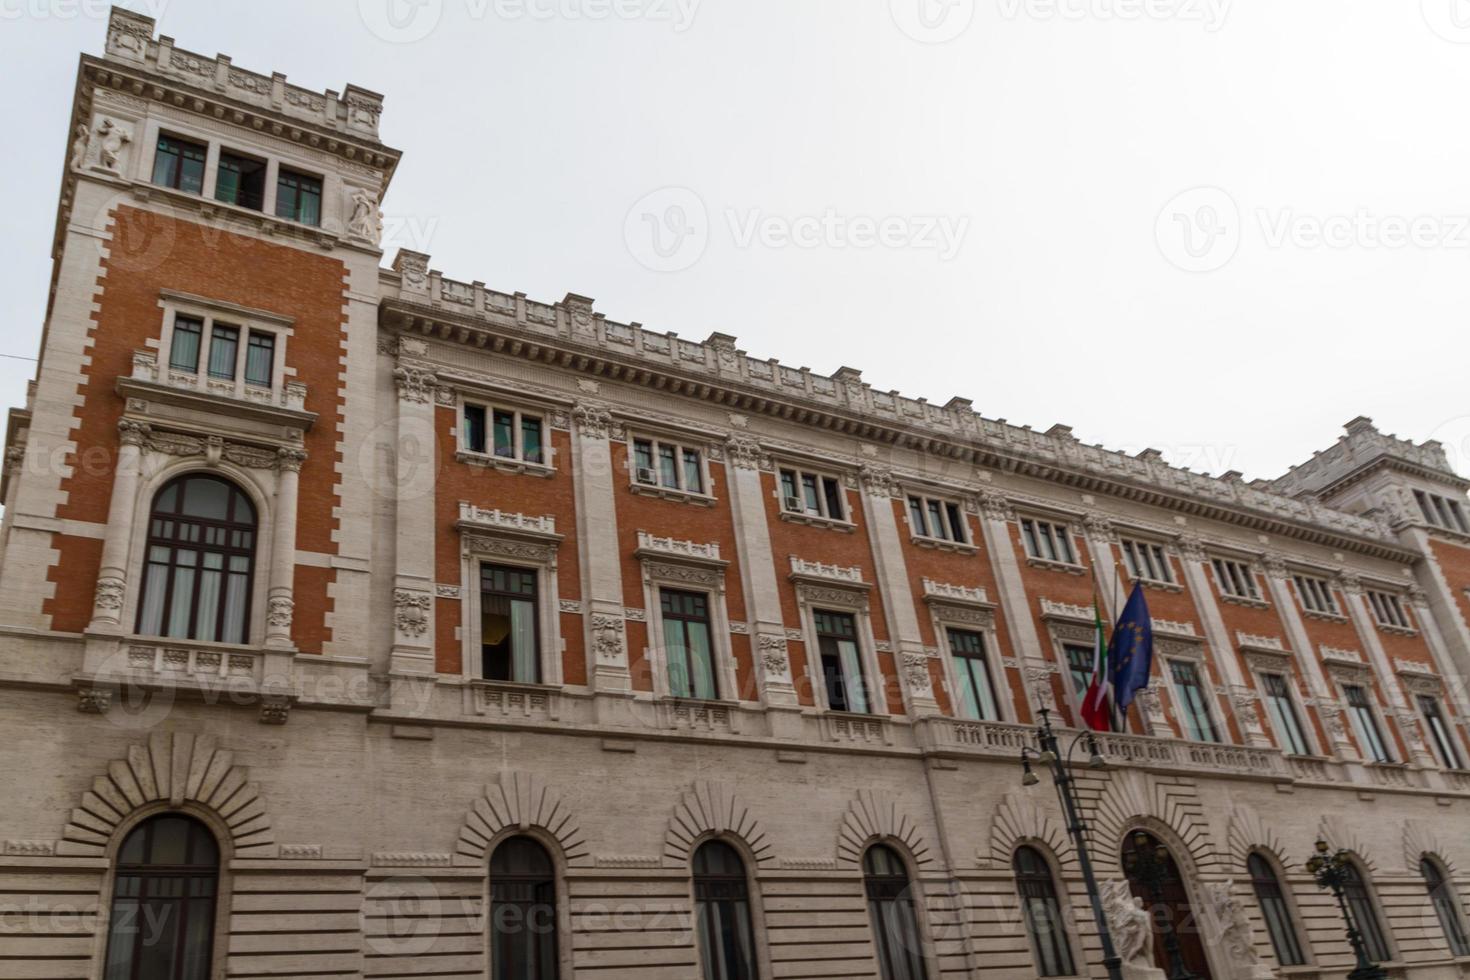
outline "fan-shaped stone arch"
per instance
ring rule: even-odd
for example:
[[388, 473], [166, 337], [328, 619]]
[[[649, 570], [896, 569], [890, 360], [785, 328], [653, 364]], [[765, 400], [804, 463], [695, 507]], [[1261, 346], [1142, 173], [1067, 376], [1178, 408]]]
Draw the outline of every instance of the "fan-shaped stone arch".
[[486, 786], [484, 795], [474, 801], [460, 832], [456, 846], [455, 863], [461, 865], [478, 865], [485, 862], [488, 845], [505, 830], [539, 830], [558, 843], [567, 866], [575, 868], [590, 867], [592, 863], [589, 851], [576, 821], [561, 796], [532, 774], [518, 771], [500, 773], [498, 784]]
[[1232, 807], [1227, 824], [1227, 844], [1230, 866], [1227, 870], [1232, 874], [1248, 874], [1247, 860], [1253, 851], [1262, 850], [1270, 852], [1282, 868], [1289, 870], [1292, 864], [1287, 847], [1282, 842], [1274, 827], [1261, 818], [1257, 811], [1245, 804]]
[[1095, 862], [1101, 871], [1118, 872], [1124, 834], [1142, 821], [1152, 820], [1172, 831], [1186, 850], [1195, 874], [1206, 875], [1216, 870], [1219, 860], [1195, 785], [1180, 781], [1161, 781], [1148, 774], [1133, 770], [1114, 770], [1109, 773], [1106, 787], [1097, 800], [1091, 820]]
[[234, 764], [232, 752], [220, 749], [214, 736], [161, 731], [153, 733], [146, 742], [128, 747], [126, 757], [109, 763], [106, 774], [96, 778], [67, 823], [56, 853], [73, 856], [103, 856], [119, 825], [131, 814], [150, 804], [163, 803], [176, 808], [192, 803], [215, 815], [229, 833], [229, 842], [235, 857], [273, 857], [276, 851], [270, 819], [256, 785], [247, 781], [247, 769]]
[[1049, 849], [1065, 873], [1075, 871], [1076, 856], [1060, 819], [1025, 795], [1012, 793], [1006, 795], [998, 805], [992, 818], [988, 858], [991, 868], [1010, 868], [1016, 848], [1023, 842], [1037, 841]]
[[1319, 837], [1327, 842], [1332, 849], [1345, 849], [1356, 855], [1370, 872], [1377, 872], [1378, 864], [1360, 834], [1339, 817], [1334, 815], [1323, 815], [1319, 825]]
[[1402, 835], [1404, 862], [1404, 867], [1410, 872], [1417, 875], [1421, 859], [1426, 855], [1431, 855], [1440, 861], [1452, 877], [1457, 874], [1455, 856], [1452, 849], [1429, 823], [1421, 820], [1407, 820], [1404, 825]]
[[761, 869], [776, 867], [776, 857], [761, 822], [732, 788], [726, 785], [707, 781], [697, 781], [689, 792], [685, 793], [676, 806], [666, 833], [663, 852], [663, 865], [670, 868], [688, 868], [695, 842], [706, 835], [719, 834], [736, 837], [744, 843]]
[[838, 864], [849, 869], [859, 869], [865, 849], [874, 840], [879, 838], [900, 842], [908, 851], [919, 871], [927, 870], [934, 862], [934, 857], [918, 824], [903, 808], [895, 796], [879, 791], [864, 790], [859, 792], [844, 815], [838, 841]]

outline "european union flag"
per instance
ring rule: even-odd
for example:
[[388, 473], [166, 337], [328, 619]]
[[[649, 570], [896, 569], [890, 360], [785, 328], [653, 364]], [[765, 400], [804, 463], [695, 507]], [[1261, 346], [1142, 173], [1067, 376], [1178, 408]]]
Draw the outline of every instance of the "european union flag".
[[1108, 663], [1114, 703], [1120, 728], [1137, 691], [1147, 687], [1150, 678], [1153, 650], [1151, 618], [1141, 584], [1135, 583], [1114, 630], [1108, 652]]

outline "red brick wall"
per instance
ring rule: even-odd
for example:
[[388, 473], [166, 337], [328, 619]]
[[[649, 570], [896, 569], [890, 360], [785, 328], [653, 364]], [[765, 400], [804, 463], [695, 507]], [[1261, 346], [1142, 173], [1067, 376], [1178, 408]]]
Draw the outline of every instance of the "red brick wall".
[[[1086, 570], [1082, 575], [1041, 565], [1029, 565], [1019, 524], [1012, 521], [1007, 527], [1027, 598], [1027, 605], [1034, 624], [1043, 653], [1049, 662], [1056, 663], [1050, 631], [1041, 617], [1040, 598], [1088, 607], [1093, 604], [1093, 585], [1091, 556], [1082, 535], [1073, 533], [1072, 543], [1076, 559]], [[1070, 677], [1063, 672], [1051, 677], [1054, 700], [1068, 723], [1080, 726], [1082, 721], [1074, 716]]]
[[[344, 338], [345, 266], [339, 261], [315, 252], [238, 235], [120, 204], [110, 218], [111, 243], [99, 277], [88, 350], [91, 360], [79, 389], [83, 402], [75, 409], [77, 453], [67, 460], [76, 469], [60, 483], [68, 502], [57, 508], [57, 518], [105, 524], [109, 507], [122, 401], [114, 391], [117, 377], [131, 375], [131, 352], [162, 336], [163, 315], [159, 291], [169, 289], [294, 317], [294, 331], [286, 346], [286, 363], [309, 388], [306, 409], [320, 416], [304, 443], [309, 457], [301, 472], [297, 546], [302, 550], [335, 554], [337, 446], [343, 403], [340, 360]], [[89, 622], [100, 557], [100, 541], [57, 534], [53, 539], [60, 556], [47, 578], [57, 584], [56, 595], [43, 609], [57, 630], [80, 631]], [[294, 640], [302, 651], [319, 652], [331, 635], [325, 619], [332, 608], [328, 593], [335, 571], [299, 566], [296, 579]], [[107, 465], [92, 465], [100, 457]]]

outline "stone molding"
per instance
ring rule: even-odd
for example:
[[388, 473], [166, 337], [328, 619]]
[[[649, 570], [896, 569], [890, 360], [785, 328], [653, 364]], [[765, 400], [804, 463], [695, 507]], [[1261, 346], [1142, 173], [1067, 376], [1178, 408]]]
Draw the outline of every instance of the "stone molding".
[[1227, 852], [1230, 862], [1227, 873], [1249, 875], [1247, 861], [1252, 851], [1265, 850], [1272, 854], [1282, 869], [1289, 872], [1292, 866], [1289, 849], [1283, 842], [1276, 830], [1276, 825], [1263, 819], [1256, 810], [1245, 804], [1236, 804], [1231, 808], [1227, 821]]
[[861, 869], [863, 854], [871, 844], [879, 842], [898, 843], [906, 850], [921, 873], [936, 862], [926, 838], [915, 821], [896, 797], [882, 791], [862, 790], [857, 793], [844, 816], [837, 845], [838, 866], [850, 870]]
[[731, 785], [702, 780], [694, 783], [691, 789], [681, 797], [675, 808], [665, 835], [662, 864], [666, 868], [689, 869], [696, 843], [707, 837], [734, 837], [744, 844], [761, 870], [771, 870], [777, 866], [775, 854], [761, 822]]
[[560, 847], [562, 858], [568, 868], [590, 868], [594, 863], [576, 820], [559, 793], [545, 784], [538, 776], [522, 771], [507, 771], [500, 774], [497, 783], [486, 787], [482, 796], [474, 800], [460, 831], [455, 849], [454, 864], [462, 866], [485, 866], [491, 843], [507, 831], [539, 830]]
[[1169, 830], [1177, 840], [1164, 842], [1172, 846], [1182, 842], [1198, 876], [1217, 870], [1219, 855], [1213, 843], [1208, 822], [1200, 809], [1197, 790], [1191, 781], [1157, 779], [1152, 774], [1131, 770], [1112, 770], [1095, 806], [1091, 824], [1097, 844], [1093, 854], [1101, 872], [1117, 873], [1124, 835], [1135, 828], [1152, 822]]
[[1028, 795], [1009, 793], [997, 805], [990, 824], [989, 852], [981, 854], [982, 864], [997, 870], [1011, 871], [1015, 849], [1024, 844], [1037, 844], [1049, 851], [1064, 873], [1070, 874], [1076, 871], [1076, 854], [1059, 815], [1041, 806]]

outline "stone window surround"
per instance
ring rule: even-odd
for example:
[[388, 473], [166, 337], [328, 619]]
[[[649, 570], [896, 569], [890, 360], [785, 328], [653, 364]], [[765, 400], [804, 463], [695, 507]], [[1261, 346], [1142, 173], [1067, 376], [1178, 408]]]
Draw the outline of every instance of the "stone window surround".
[[[1029, 566], [1057, 570], [1079, 575], [1086, 573], [1087, 566], [1080, 561], [1085, 544], [1079, 545], [1083, 515], [1079, 512], [1049, 508], [1028, 500], [1015, 505], [1014, 521], [1019, 538], [1020, 553]], [[1023, 520], [1046, 522], [1064, 535], [1073, 556], [1073, 562], [1058, 561], [1031, 554], [1026, 545]]]
[[[1330, 757], [1331, 753], [1323, 752], [1306, 706], [1301, 694], [1294, 668], [1294, 658], [1292, 653], [1284, 648], [1278, 651], [1262, 648], [1253, 648], [1242, 642], [1240, 647], [1243, 658], [1255, 682], [1255, 687], [1260, 699], [1261, 712], [1265, 725], [1275, 725], [1266, 706], [1267, 694], [1263, 674], [1277, 674], [1284, 677], [1288, 694], [1297, 717], [1303, 738], [1306, 742], [1309, 750], [1318, 758]], [[1276, 745], [1285, 755], [1291, 755], [1284, 747], [1284, 739], [1276, 732]]]
[[[520, 396], [506, 396], [498, 393], [473, 391], [454, 385], [451, 390], [455, 417], [455, 432], [456, 459], [461, 462], [519, 473], [548, 477], [556, 472], [557, 451], [551, 437], [555, 407]], [[493, 411], [497, 409], [538, 416], [542, 419], [544, 463], [529, 462], [518, 458], [496, 456], [491, 450], [493, 439]], [[472, 451], [465, 443], [465, 408], [469, 403], [486, 408], [487, 452]], [[450, 382], [441, 375], [439, 379], [442, 392]]]
[[[856, 477], [840, 467], [816, 457], [803, 457], [788, 453], [772, 454], [771, 469], [774, 475], [773, 495], [776, 500], [780, 520], [795, 523], [801, 523], [848, 532], [854, 532], [857, 525], [854, 518], [861, 509], [861, 504], [855, 507], [848, 492], [856, 488]], [[840, 519], [827, 516], [787, 510], [782, 487], [781, 473], [783, 469], [795, 470], [799, 475], [804, 474], [836, 480], [841, 489], [844, 514]]]
[[[1262, 585], [1261, 580], [1260, 555], [1241, 552], [1234, 552], [1216, 548], [1212, 548], [1206, 552], [1204, 563], [1214, 584], [1217, 598], [1222, 602], [1262, 609], [1269, 608], [1270, 602], [1265, 598], [1267, 591]], [[1216, 561], [1229, 562], [1241, 567], [1247, 576], [1254, 590], [1254, 595], [1241, 596], [1226, 589], [1215, 566]]]
[[[1404, 636], [1417, 636], [1420, 630], [1413, 625], [1415, 619], [1410, 610], [1414, 603], [1411, 595], [1401, 584], [1393, 584], [1365, 577], [1361, 579], [1363, 603], [1367, 610], [1369, 621], [1382, 632]], [[1372, 594], [1395, 599], [1397, 608], [1408, 626], [1381, 620], [1372, 598]]]
[[[1085, 956], [1090, 952], [1086, 945], [1087, 937], [1080, 930], [1079, 923], [1083, 921], [1075, 912], [1070, 878], [1064, 871], [1060, 861], [1049, 843], [1039, 838], [1024, 836], [1017, 839], [1011, 850], [1008, 870], [1014, 868], [1015, 853], [1024, 846], [1039, 854], [1046, 865], [1052, 878], [1053, 888], [1060, 913], [1062, 932], [1069, 946], [1074, 966], [1089, 966]], [[1023, 926], [1033, 965], [1041, 962], [1035, 936]], [[1086, 977], [1084, 973], [1048, 978], [1048, 980], [1069, 980], [1073, 977]], [[1012, 873], [1011, 880], [1018, 902], [1022, 901], [1019, 891], [1015, 889], [1015, 878]], [[1018, 904], [1023, 922], [1025, 913]]]
[[877, 644], [872, 628], [870, 593], [873, 586], [867, 583], [856, 584], [836, 581], [817, 584], [809, 580], [796, 582], [795, 589], [803, 643], [806, 651], [805, 670], [817, 709], [824, 713], [835, 711], [828, 704], [824, 680], [819, 669], [820, 651], [815, 622], [814, 611], [819, 609], [851, 614], [855, 622], [864, 687], [869, 703], [869, 711], [865, 713], [849, 712], [882, 720], [889, 716], [886, 682], [877, 659]]
[[[1233, 745], [1227, 718], [1223, 717], [1220, 705], [1220, 690], [1213, 679], [1203, 640], [1198, 638], [1191, 641], [1182, 639], [1155, 640], [1155, 652], [1161, 668], [1160, 695], [1166, 690], [1178, 716], [1180, 732], [1178, 737], [1192, 742], [1185, 729], [1180, 701], [1171, 669], [1171, 661], [1180, 661], [1194, 664], [1200, 685], [1203, 690], [1205, 709], [1219, 738], [1219, 742], [1207, 744]], [[1241, 722], [1241, 729], [1247, 727]]]
[[[973, 507], [965, 493], [953, 490], [933, 490], [904, 481], [898, 485], [898, 498], [902, 506], [905, 521], [909, 527], [911, 543], [923, 547], [975, 555], [979, 550], [976, 531], [971, 525], [970, 516]], [[909, 505], [909, 497], [917, 497], [923, 502], [934, 501], [944, 505], [953, 505], [958, 508], [964, 540], [957, 541], [935, 537], [914, 526], [913, 517]]]
[[[1063, 680], [1062, 686], [1076, 718], [1081, 719], [1081, 698], [1072, 690], [1071, 670], [1065, 649], [1066, 645], [1094, 647], [1096, 641], [1095, 624], [1090, 621], [1053, 611], [1043, 613], [1042, 617], [1052, 642], [1052, 659], [1049, 663]], [[1049, 680], [1043, 679], [1039, 683], [1046, 685], [1049, 694]]]
[[707, 598], [710, 621], [711, 650], [717, 677], [717, 703], [739, 704], [738, 674], [733, 651], [727, 600], [726, 575], [727, 561], [711, 558], [693, 557], [660, 550], [640, 548], [635, 554], [640, 558], [643, 597], [647, 626], [647, 654], [650, 662], [655, 698], [674, 699], [668, 681], [668, 654], [665, 646], [660, 590], [665, 587], [682, 591], [703, 593]]
[[[1334, 581], [1332, 574], [1326, 570], [1293, 564], [1287, 566], [1288, 589], [1296, 598], [1298, 609], [1303, 617], [1332, 622], [1346, 623], [1350, 621], [1344, 596], [1339, 583]], [[1309, 608], [1304, 601], [1297, 583], [1298, 578], [1314, 579], [1326, 590], [1336, 607], [1336, 612], [1326, 612]]]
[[[1119, 534], [1116, 542], [1118, 561], [1123, 571], [1132, 580], [1151, 588], [1182, 594], [1184, 587], [1174, 563], [1174, 558], [1177, 552], [1177, 544], [1175, 540], [1155, 534], [1137, 532], [1129, 527], [1118, 527]], [[1128, 573], [1128, 560], [1124, 549], [1130, 543], [1135, 549], [1156, 547], [1160, 550], [1166, 571], [1170, 578], [1160, 579], [1141, 575], [1135, 576]]]
[[[1343, 725], [1358, 753], [1360, 760], [1366, 764], [1400, 765], [1395, 729], [1388, 726], [1388, 715], [1380, 701], [1380, 691], [1371, 665], [1361, 660], [1355, 663], [1330, 654], [1331, 647], [1322, 647], [1322, 658], [1326, 668], [1327, 681], [1332, 687], [1341, 706]], [[1379, 763], [1372, 758], [1352, 718], [1353, 709], [1344, 689], [1349, 685], [1361, 687], [1367, 695], [1368, 707], [1386, 750], [1392, 758], [1389, 763]]]
[[[331, 221], [340, 224], [343, 216], [337, 202], [343, 197], [344, 185], [332, 166], [302, 155], [285, 152], [274, 143], [241, 139], [246, 133], [236, 128], [227, 139], [197, 124], [189, 117], [171, 114], [166, 118], [150, 114], [137, 123], [142, 130], [130, 178], [164, 192], [204, 201], [210, 206], [245, 215], [262, 216], [292, 228], [326, 229]], [[162, 134], [202, 145], [207, 149], [201, 190], [198, 194], [151, 183], [158, 140]], [[215, 200], [221, 151], [262, 160], [266, 163], [265, 184], [261, 210]], [[292, 220], [276, 216], [277, 185], [281, 168], [321, 179], [323, 186], [319, 226], [306, 226]]]
[[481, 677], [478, 669], [481, 653], [475, 641], [480, 615], [480, 570], [482, 563], [533, 570], [537, 577], [538, 657], [541, 669], [540, 686], [560, 688], [563, 684], [562, 657], [565, 648], [560, 627], [561, 610], [558, 590], [557, 559], [561, 536], [556, 534], [506, 530], [484, 524], [461, 521], [459, 527], [461, 536], [460, 625], [462, 679], [466, 682], [500, 684]]
[[[196, 373], [179, 372], [195, 379], [198, 391], [205, 394], [224, 392], [211, 390], [215, 384], [224, 385], [224, 380], [210, 378], [208, 368], [213, 326], [216, 320], [238, 328], [240, 333], [237, 343], [236, 372], [230, 397], [243, 397], [247, 389], [271, 392], [272, 403], [278, 403], [287, 382], [295, 378], [296, 372], [285, 364], [287, 343], [294, 334], [294, 318], [171, 290], [161, 290], [158, 305], [163, 311], [163, 323], [158, 344], [158, 369], [161, 378], [166, 378], [171, 386], [175, 370], [170, 366], [176, 318], [181, 315], [197, 318], [203, 323]], [[272, 382], [269, 388], [245, 384], [244, 369], [250, 332], [273, 335], [274, 339]]]
[[[717, 500], [715, 480], [711, 467], [711, 437], [702, 433], [666, 428], [640, 420], [624, 422], [624, 437], [627, 453], [625, 462], [630, 492], [714, 507]], [[634, 451], [635, 440], [644, 440], [659, 444], [673, 445], [679, 450], [689, 449], [697, 452], [704, 490], [700, 492], [654, 484], [640, 483], [637, 479]], [[682, 475], [683, 460], [681, 453], [676, 459], [676, 466]]]
[[990, 679], [1000, 717], [998, 721], [1018, 723], [1008, 671], [998, 638], [994, 605], [987, 603], [965, 603], [933, 596], [926, 596], [925, 601], [928, 606], [942, 661], [945, 685], [949, 692], [952, 716], [960, 718], [958, 700], [960, 690], [953, 651], [948, 630], [952, 628], [976, 632], [982, 636]]

